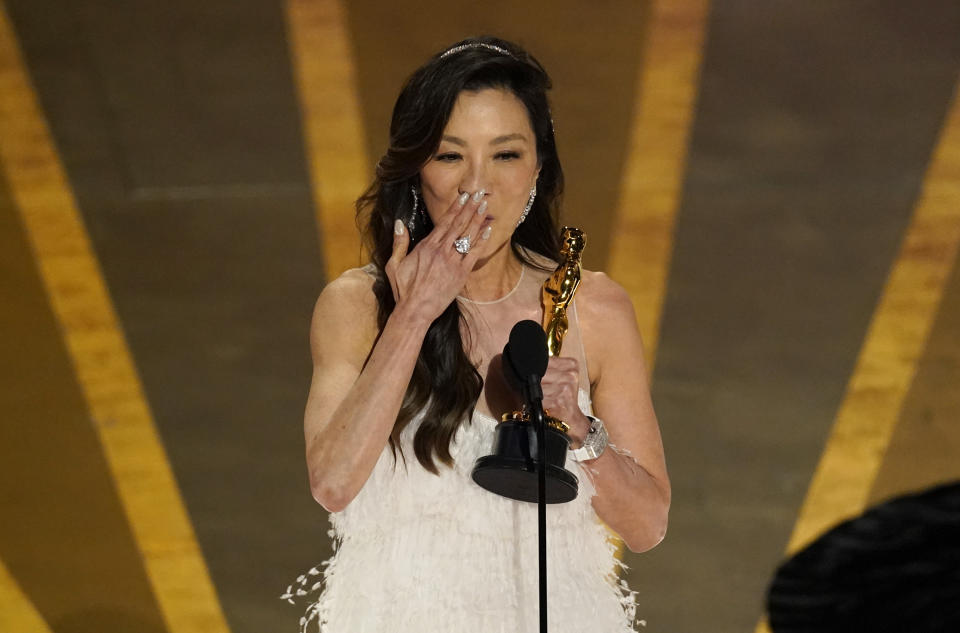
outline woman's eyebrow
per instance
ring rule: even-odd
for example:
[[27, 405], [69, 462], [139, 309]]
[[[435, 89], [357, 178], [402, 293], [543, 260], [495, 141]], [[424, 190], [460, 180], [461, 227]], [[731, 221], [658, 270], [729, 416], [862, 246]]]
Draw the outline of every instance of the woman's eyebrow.
[[[527, 137], [521, 133], [512, 133], [496, 137], [490, 141], [490, 145], [495, 145], [514, 140], [518, 140], [527, 141]], [[450, 135], [443, 135], [442, 140], [462, 147], [466, 147], [468, 142], [458, 137]]]
[[494, 138], [490, 143], [490, 145], [494, 145], [514, 140], [521, 140], [525, 141], [527, 140], [526, 136], [520, 133], [514, 133], [510, 134], [504, 135]]

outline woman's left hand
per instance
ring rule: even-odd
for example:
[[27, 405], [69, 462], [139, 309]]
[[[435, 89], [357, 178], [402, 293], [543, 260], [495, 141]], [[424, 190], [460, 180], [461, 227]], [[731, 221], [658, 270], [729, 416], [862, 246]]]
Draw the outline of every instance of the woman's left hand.
[[589, 421], [580, 409], [578, 403], [579, 381], [579, 363], [575, 358], [561, 357], [549, 357], [547, 370], [541, 381], [543, 396], [543, 407], [550, 415], [563, 421], [570, 427], [569, 434], [572, 440], [571, 448], [579, 447], [589, 431], [590, 427]]

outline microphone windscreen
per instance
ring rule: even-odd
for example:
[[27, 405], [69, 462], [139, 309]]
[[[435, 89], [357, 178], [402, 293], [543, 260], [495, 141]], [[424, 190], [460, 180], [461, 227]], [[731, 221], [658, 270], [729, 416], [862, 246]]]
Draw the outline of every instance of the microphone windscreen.
[[517, 323], [512, 329], [509, 336], [509, 341], [504, 350], [504, 367], [508, 382], [515, 388], [519, 388], [519, 384], [527, 381], [531, 375], [535, 375], [539, 380], [545, 374], [548, 363], [548, 354], [546, 336], [545, 332], [539, 324], [531, 320], [524, 320]]

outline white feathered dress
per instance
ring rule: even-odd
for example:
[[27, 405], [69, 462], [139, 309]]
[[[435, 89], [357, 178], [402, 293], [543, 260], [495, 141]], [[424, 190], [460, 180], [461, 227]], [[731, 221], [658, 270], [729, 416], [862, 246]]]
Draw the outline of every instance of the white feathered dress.
[[[412, 441], [421, 418], [414, 419], [402, 433], [400, 444], [406, 457], [395, 458], [386, 446], [366, 484], [344, 510], [330, 514], [335, 552], [331, 559], [304, 575], [287, 591], [287, 598], [320, 592], [301, 621], [301, 630], [328, 633], [531, 633], [539, 631], [537, 505], [504, 498], [480, 488], [470, 477], [476, 459], [491, 452], [496, 420], [476, 411], [469, 422], [461, 425], [451, 445], [454, 468], [438, 464], [439, 476], [426, 471], [414, 457]], [[616, 575], [619, 564], [610, 535], [592, 508], [593, 487], [581, 464], [568, 460], [565, 467], [579, 478], [579, 496], [572, 502], [547, 506], [548, 548], [548, 617], [550, 633], [626, 633], [635, 630], [635, 595]], [[584, 379], [586, 373], [574, 308], [564, 350], [581, 357]], [[579, 395], [581, 409], [590, 414], [589, 392], [581, 388]], [[537, 294], [541, 278], [528, 271], [526, 280]], [[503, 349], [503, 333], [489, 347]], [[463, 307], [483, 312], [489, 303]], [[520, 282], [511, 296], [526, 294]]]

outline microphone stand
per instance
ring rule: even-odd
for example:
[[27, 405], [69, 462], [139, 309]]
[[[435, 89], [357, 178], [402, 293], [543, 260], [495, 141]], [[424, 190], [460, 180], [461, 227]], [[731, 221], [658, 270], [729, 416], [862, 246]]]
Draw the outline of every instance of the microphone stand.
[[537, 459], [538, 471], [538, 535], [539, 565], [539, 599], [540, 633], [548, 633], [547, 620], [547, 560], [546, 537], [546, 483], [545, 426], [542, 402], [543, 395], [540, 383], [540, 376], [533, 374], [527, 378], [524, 385], [523, 394], [536, 430], [536, 435], [530, 438], [530, 445], [536, 449], [530, 452]]

